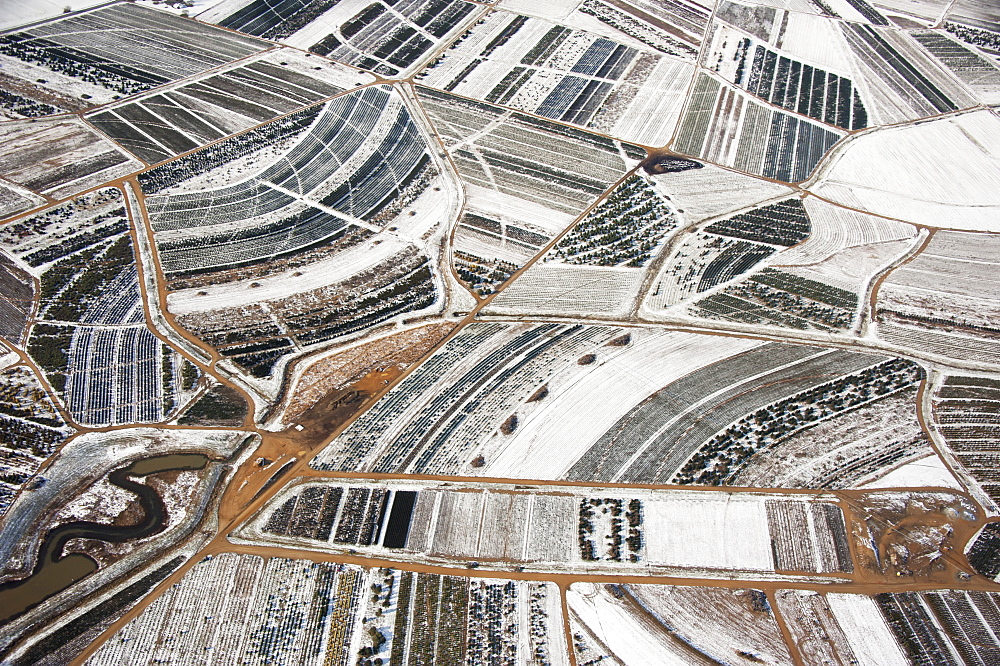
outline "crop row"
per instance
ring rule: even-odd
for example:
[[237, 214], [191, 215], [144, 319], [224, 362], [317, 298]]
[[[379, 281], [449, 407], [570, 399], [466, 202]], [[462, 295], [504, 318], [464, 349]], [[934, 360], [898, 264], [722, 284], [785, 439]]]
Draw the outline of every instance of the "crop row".
[[385, 6], [379, 3], [369, 4], [353, 17], [340, 25], [337, 32], [329, 33], [317, 43], [310, 47], [311, 51], [325, 55], [333, 59], [389, 76], [397, 75], [400, 70], [411, 66], [435, 44], [458, 25], [475, 10], [475, 5], [461, 0], [419, 0], [414, 2], [388, 3], [393, 5], [393, 11], [387, 11]]
[[[839, 139], [839, 135], [809, 121], [764, 106], [727, 87], [705, 74], [700, 74], [690, 98], [689, 107], [679, 127], [675, 150], [688, 155], [710, 158], [740, 170], [787, 182], [796, 182], [806, 179], [824, 154]], [[718, 108], [724, 109], [725, 122], [712, 122]]]
[[23, 31], [0, 38], [0, 52], [30, 62], [35, 62], [56, 71], [104, 86], [121, 93], [130, 94], [242, 58], [262, 49], [264, 44], [256, 40], [204, 24], [195, 24], [183, 18], [137, 5], [108, 5], [97, 9], [33, 26]]
[[297, 135], [311, 125], [323, 110], [323, 106], [317, 105], [233, 137], [209, 147], [139, 174], [138, 179], [143, 191], [146, 195], [154, 194], [200, 174]]
[[[566, 366], [609, 337], [609, 331], [595, 327], [570, 327], [544, 324], [507, 337], [488, 348], [465, 347], [469, 341], [489, 337], [493, 334], [487, 327], [477, 327], [466, 336], [460, 336], [449, 342], [443, 351], [354, 423], [337, 440], [339, 453], [335, 458], [318, 460], [316, 464], [326, 469], [354, 469], [371, 465], [378, 471], [418, 470], [423, 473], [432, 473], [464, 467], [478, 443], [498, 430], [518, 404], [533, 394], [544, 378]], [[456, 359], [464, 357], [463, 363], [438, 385], [430, 400], [424, 392], [442, 378], [444, 367], [438, 366], [437, 359]], [[369, 458], [378, 450], [378, 460]]]
[[181, 86], [168, 92], [88, 116], [88, 120], [147, 163], [155, 163], [219, 139], [236, 130], [267, 121], [334, 94], [340, 89], [318, 80], [263, 61], [259, 61]]
[[699, 316], [755, 324], [767, 324], [801, 329], [816, 328], [821, 330], [844, 329], [851, 327], [857, 305], [857, 294], [771, 268], [766, 268], [747, 279], [696, 303], [691, 310]]
[[39, 102], [5, 90], [0, 90], [0, 107], [17, 117], [32, 118], [55, 114], [64, 111], [50, 104]]
[[[178, 322], [256, 376], [265, 377], [271, 374], [275, 365], [297, 345], [308, 345], [364, 331], [401, 314], [426, 308], [432, 305], [438, 297], [427, 258], [408, 250], [347, 280], [279, 299], [264, 302], [268, 310], [261, 304], [178, 316]], [[274, 315], [281, 323], [281, 329], [275, 322]]]
[[317, 1], [303, 0], [253, 0], [216, 23], [220, 26], [266, 39], [279, 40], [287, 38], [340, 2], [340, 0], [321, 0]]
[[627, 505], [624, 500], [608, 498], [591, 498], [580, 500], [578, 538], [581, 558], [585, 561], [607, 561], [622, 562], [625, 556], [623, 545], [627, 544], [628, 556], [627, 561], [633, 562], [639, 561], [643, 543], [642, 528], [642, 502], [637, 499], [630, 500]]
[[711, 438], [687, 461], [674, 477], [674, 482], [684, 484], [722, 485], [730, 482], [741, 466], [758, 451], [772, 446], [791, 434], [820, 421], [915, 384], [923, 378], [923, 371], [917, 364], [901, 359], [891, 359], [832, 381], [816, 385], [748, 414]]
[[992, 522], [984, 526], [982, 530], [976, 537], [967, 553], [968, 560], [977, 573], [994, 580], [1000, 573], [1000, 523]]
[[[599, 0], [584, 0], [579, 9], [582, 13], [590, 15], [617, 30], [663, 53], [680, 56], [696, 56], [700, 40], [691, 36], [665, 31], [661, 23], [655, 19], [648, 22], [638, 17], [633, 13], [620, 10], [615, 5]], [[680, 3], [664, 3], [658, 7], [665, 10], [671, 4], [680, 8]], [[693, 33], [700, 37], [704, 29], [703, 25]], [[698, 17], [697, 21], [704, 19], [707, 24], [707, 17]]]
[[736, 82], [752, 93], [778, 106], [845, 129], [861, 129], [867, 126], [867, 112], [855, 88], [850, 80], [780, 55], [764, 46], [757, 45], [749, 68], [743, 71], [747, 74], [745, 82], [738, 76]]
[[[707, 442], [716, 440], [723, 425], [742, 421], [747, 416], [805, 390], [827, 383], [831, 378], [852, 373], [877, 363], [880, 357], [790, 345], [766, 344], [711, 364], [665, 386], [647, 400], [628, 411], [591, 446], [567, 471], [569, 480], [618, 481], [637, 483], [666, 483]], [[747, 435], [758, 430], [751, 423], [737, 430]], [[712, 467], [712, 455], [698, 457], [708, 467]], [[761, 417], [763, 426], [779, 415]]]
[[500, 260], [491, 260], [456, 250], [454, 254], [454, 265], [460, 279], [471, 289], [480, 295], [487, 295], [494, 292], [499, 285], [507, 281], [517, 269], [516, 265]]
[[316, 663], [347, 664], [345, 632], [355, 621], [363, 571], [341, 565], [275, 558], [267, 560], [254, 556], [224, 553], [199, 562], [181, 580], [153, 602], [143, 613], [120, 629], [92, 658], [94, 663], [131, 663], [130, 658], [140, 653], [153, 662], [196, 663], [208, 656], [234, 663], [260, 662], [297, 664]]
[[913, 663], [946, 666], [957, 666], [960, 662], [954, 658], [947, 638], [936, 626], [927, 607], [922, 602], [921, 595], [914, 592], [905, 593], [883, 593], [874, 596], [875, 601], [905, 653]]
[[465, 328], [391, 391], [357, 419], [336, 439], [336, 446], [328, 446], [313, 459], [309, 466], [319, 470], [359, 470], [363, 461], [375, 448], [375, 441], [392, 421], [396, 420], [432, 386], [439, 381], [459, 362], [471, 353], [483, 348], [486, 343], [506, 329], [502, 324], [474, 324]]
[[884, 80], [891, 89], [918, 108], [923, 115], [932, 115], [955, 110], [959, 107], [941, 90], [878, 32], [870, 26], [852, 23], [842, 23], [842, 29], [849, 45], [860, 57], [863, 62], [873, 63], [882, 74]]
[[561, 258], [570, 263], [609, 266], [621, 265], [639, 267], [646, 265], [669, 232], [677, 226], [676, 216], [668, 203], [642, 178], [635, 175], [617, 188], [559, 241], [548, 257]]
[[943, 436], [948, 445], [969, 471], [976, 478], [991, 497], [1000, 496], [1000, 479], [996, 478], [996, 458], [1000, 453], [1000, 385], [996, 380], [977, 377], [948, 376], [931, 401], [936, 428]]
[[21, 269], [5, 254], [0, 253], [0, 335], [8, 341], [14, 344], [20, 344], [34, 305], [35, 285], [31, 275]]
[[829, 573], [834, 572], [852, 572], [853, 568], [843, 514], [839, 507], [834, 504], [773, 501], [766, 502], [766, 508], [774, 558], [774, 565], [777, 570]]

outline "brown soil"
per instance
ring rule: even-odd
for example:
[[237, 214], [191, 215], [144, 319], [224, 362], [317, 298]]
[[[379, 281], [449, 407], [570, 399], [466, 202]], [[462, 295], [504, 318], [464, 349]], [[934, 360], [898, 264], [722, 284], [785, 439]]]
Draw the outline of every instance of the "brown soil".
[[[370, 406], [379, 394], [404, 371], [397, 366], [372, 370], [344, 388], [330, 392], [303, 412], [291, 427], [276, 433], [260, 432], [262, 441], [247, 462], [235, 472], [220, 505], [220, 521], [227, 522], [233, 520], [257, 497], [271, 479], [279, 472], [286, 473], [288, 464], [309, 458], [327, 443], [355, 416]], [[262, 458], [271, 462], [263, 467], [256, 462]]]
[[287, 406], [282, 417], [283, 422], [297, 421], [301, 424], [304, 415], [329, 398], [331, 394], [360, 381], [371, 373], [395, 367], [397, 372], [410, 366], [442, 341], [456, 327], [452, 322], [433, 324], [402, 332], [349, 349], [340, 353], [320, 359], [308, 367], [290, 390], [286, 400]]
[[927, 492], [909, 490], [899, 492], [894, 501], [888, 501], [886, 491], [867, 493], [858, 491], [837, 493], [843, 498], [856, 567], [855, 576], [859, 581], [877, 584], [897, 584], [901, 581], [949, 586], [975, 573], [963, 553], [964, 547], [983, 524], [985, 516], [979, 506], [963, 494], [943, 491]]

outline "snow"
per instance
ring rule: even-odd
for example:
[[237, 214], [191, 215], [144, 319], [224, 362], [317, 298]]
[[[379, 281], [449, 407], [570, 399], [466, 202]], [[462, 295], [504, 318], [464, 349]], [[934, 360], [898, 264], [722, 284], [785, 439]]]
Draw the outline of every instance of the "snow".
[[602, 317], [622, 317], [630, 312], [638, 295], [644, 271], [637, 269], [591, 266], [560, 265], [536, 263], [492, 301], [486, 309], [487, 314], [578, 314]]
[[646, 556], [648, 563], [696, 569], [707, 568], [734, 570], [773, 571], [771, 540], [764, 498], [745, 494], [693, 493], [685, 496], [678, 493], [671, 497], [644, 502], [643, 508]]
[[840, 150], [834, 152], [809, 186], [809, 190], [838, 204], [926, 226], [979, 231], [1000, 232], [1000, 118], [988, 111], [975, 112], [899, 127], [882, 128], [849, 138]]
[[[405, 249], [409, 245], [406, 241], [393, 237], [383, 237], [377, 245], [370, 240], [320, 261], [275, 275], [172, 292], [167, 297], [167, 310], [176, 315], [215, 311], [219, 309], [244, 306], [263, 301], [283, 298], [293, 294], [305, 292], [347, 279]], [[198, 292], [208, 292], [199, 297]], [[251, 288], [251, 284], [261, 285]]]
[[876, 480], [860, 487], [867, 489], [915, 487], [913, 488], [936, 487], [942, 487], [963, 491], [963, 488], [937, 455], [931, 455], [921, 459], [907, 463]]
[[780, 255], [772, 266], [776, 268], [781, 268], [787, 272], [804, 278], [821, 282], [849, 291], [861, 294], [865, 293], [868, 282], [905, 255], [915, 244], [915, 240], [900, 240], [845, 249], [829, 258], [812, 265], [786, 267]]
[[556, 211], [525, 199], [471, 184], [466, 184], [467, 200], [468, 207], [481, 212], [486, 215], [501, 215], [512, 220], [521, 221], [539, 227], [551, 236], [564, 229], [573, 222], [573, 215]]
[[909, 662], [902, 654], [895, 639], [871, 597], [853, 594], [827, 593], [827, 601], [834, 615], [848, 639], [851, 647], [861, 666], [906, 666]]
[[649, 395], [691, 371], [759, 345], [759, 341], [715, 337], [679, 332], [644, 329], [629, 329], [633, 340], [629, 346], [591, 366], [592, 370], [575, 377], [569, 385], [559, 386], [550, 381], [550, 393], [541, 408], [527, 416], [507, 443], [489, 462], [483, 473], [491, 477], [508, 476], [524, 478], [554, 479], [562, 477], [585, 452], [626, 413]]
[[66, 8], [76, 12], [105, 4], [111, 4], [106, 0], [1, 0], [0, 5], [0, 30], [5, 30], [35, 22], [58, 17], [64, 14]]
[[575, 613], [581, 622], [586, 625], [596, 639], [609, 649], [619, 660], [628, 665], [659, 664], [665, 666], [685, 666], [690, 663], [690, 657], [664, 639], [662, 630], [654, 634], [640, 620], [637, 614], [621, 603], [616, 603], [604, 586], [588, 583], [574, 583], [567, 593], [567, 601], [571, 612]]
[[697, 222], [737, 211], [762, 202], [791, 194], [792, 190], [785, 186], [711, 165], [705, 164], [703, 168], [652, 176], [661, 191], [667, 194], [673, 205], [681, 211], [689, 222]]

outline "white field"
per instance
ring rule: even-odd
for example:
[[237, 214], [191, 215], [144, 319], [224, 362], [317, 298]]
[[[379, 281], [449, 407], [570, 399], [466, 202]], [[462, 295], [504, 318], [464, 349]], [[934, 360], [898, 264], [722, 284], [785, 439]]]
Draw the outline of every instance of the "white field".
[[29, 209], [42, 204], [45, 200], [41, 197], [28, 190], [9, 183], [0, 181], [0, 219], [4, 218]]
[[799, 12], [788, 12], [787, 23], [781, 42], [772, 45], [798, 60], [851, 79], [855, 78], [855, 68], [850, 56], [850, 50], [843, 35], [836, 22], [825, 17]]
[[607, 359], [601, 358], [585, 372], [572, 375], [568, 384], [556, 377], [549, 381], [550, 393], [536, 410], [525, 416], [515, 432], [489, 457], [481, 474], [491, 477], [558, 479], [609, 429], [632, 408], [657, 390], [696, 369], [760, 345], [758, 341], [638, 328], [628, 329], [633, 339], [628, 347], [606, 348], [610, 353]]
[[[12, 56], [0, 54], [0, 71], [12, 77], [28, 83], [36, 83], [35, 87], [64, 101], [69, 110], [75, 110], [113, 101], [120, 93], [95, 83], [86, 81], [81, 78], [55, 71], [43, 65], [23, 61]], [[90, 95], [90, 99], [85, 103], [80, 95]], [[38, 79], [46, 80], [46, 84], [37, 84]], [[0, 115], [6, 116], [6, 112], [0, 112]]]
[[534, 0], [502, 0], [497, 4], [498, 8], [512, 12], [546, 19], [559, 22], [573, 13], [576, 7], [580, 4], [580, 0], [548, 0], [542, 4]]
[[557, 211], [533, 202], [501, 192], [469, 183], [465, 183], [467, 207], [486, 216], [500, 216], [514, 223], [521, 223], [538, 228], [548, 235], [555, 235], [570, 225], [574, 219], [573, 215]]
[[791, 658], [773, 614], [754, 607], [754, 590], [687, 586], [637, 584], [627, 588], [643, 607], [661, 618], [666, 618], [680, 637], [703, 654], [714, 658], [719, 662], [749, 666], [753, 664], [792, 664]]
[[821, 15], [821, 10], [809, 0], [754, 0], [754, 4], [782, 9], [794, 12], [817, 15]]
[[740, 210], [761, 202], [791, 194], [792, 190], [785, 186], [705, 163], [702, 168], [651, 176], [659, 190], [667, 195], [673, 206], [681, 211], [688, 222], [693, 223]]
[[853, 594], [827, 593], [827, 601], [836, 619], [847, 638], [850, 645], [861, 666], [907, 666], [910, 662], [903, 655], [895, 639], [872, 598], [867, 596]]
[[808, 238], [801, 243], [782, 251], [778, 260], [781, 264], [794, 265], [815, 264], [835, 256], [846, 249], [897, 240], [914, 239], [918, 233], [918, 229], [911, 225], [844, 208], [808, 195], [802, 200], [812, 227]]
[[67, 7], [74, 12], [83, 10], [103, 4], [109, 4], [107, 0], [6, 0], [0, 4], [0, 30], [7, 30], [30, 23], [60, 17]]
[[649, 564], [694, 569], [719, 569], [753, 571], [773, 571], [774, 567], [768, 523], [763, 497], [743, 494], [678, 494], [654, 502], [646, 501], [643, 507], [646, 557]]
[[[948, 317], [965, 324], [993, 328], [1000, 313], [1000, 301], [992, 279], [1000, 262], [1000, 236], [942, 231], [935, 235], [927, 247], [913, 260], [889, 274], [878, 293], [878, 308], [925, 317]], [[938, 332], [947, 332], [942, 327]]]
[[623, 317], [633, 309], [645, 271], [641, 269], [612, 267], [564, 265], [536, 263], [494, 299], [484, 310], [484, 314], [493, 315], [540, 314], [563, 315], [579, 315], [599, 317]]
[[946, 11], [953, 3], [946, 0], [874, 0], [871, 4], [882, 13], [896, 13], [912, 20], [920, 21], [934, 26], [943, 16]]
[[624, 603], [614, 598], [605, 586], [589, 583], [574, 583], [567, 592], [568, 609], [589, 629], [592, 636], [626, 666], [636, 665], [661, 664], [665, 666], [684, 666], [691, 664], [689, 652], [684, 649], [680, 641], [672, 638], [665, 628], [653, 621], [651, 617], [636, 612]]
[[761, 664], [789, 666], [793, 663], [773, 615], [751, 610], [749, 596], [752, 591], [643, 584], [620, 587], [619, 599], [608, 586], [591, 583], [574, 583], [566, 594], [569, 610], [594, 642], [588, 647], [608, 652], [621, 663], [629, 665], [668, 664], [707, 666], [711, 664], [730, 664], [742, 666]]
[[[3, 122], [4, 145], [0, 151], [0, 176], [19, 184], [32, 183], [37, 179], [45, 187], [39, 187], [40, 192], [57, 199], [65, 198], [100, 184], [138, 170], [142, 164], [76, 117]], [[62, 182], [45, 182], [47, 172], [105, 153], [116, 153], [125, 157], [122, 162], [95, 172], [80, 172], [77, 178]]]
[[662, 57], [631, 103], [618, 120], [610, 134], [623, 140], [655, 147], [666, 145], [670, 139], [678, 122], [685, 99], [685, 94], [690, 85], [693, 66], [677, 59]]
[[935, 453], [924, 458], [906, 463], [895, 470], [870, 483], [864, 484], [861, 488], [869, 489], [914, 487], [912, 488], [943, 487], [961, 491], [965, 490]]
[[[223, 308], [246, 306], [258, 302], [277, 299], [319, 288], [336, 282], [345, 280], [405, 249], [409, 243], [397, 238], [389, 237], [382, 239], [377, 245], [371, 240], [311, 264], [266, 277], [216, 284], [169, 293], [167, 297], [167, 310], [177, 315], [214, 311]], [[250, 288], [250, 283], [257, 283], [259, 287]]]
[[976, 111], [908, 126], [880, 129], [850, 138], [832, 154], [816, 175], [808, 189], [839, 204], [931, 227], [1000, 232], [1000, 118], [988, 111]]
[[821, 282], [862, 295], [861, 301], [870, 281], [911, 250], [916, 243], [916, 239], [893, 241], [849, 248], [829, 258], [814, 264], [787, 267], [780, 254], [772, 265], [794, 275]]

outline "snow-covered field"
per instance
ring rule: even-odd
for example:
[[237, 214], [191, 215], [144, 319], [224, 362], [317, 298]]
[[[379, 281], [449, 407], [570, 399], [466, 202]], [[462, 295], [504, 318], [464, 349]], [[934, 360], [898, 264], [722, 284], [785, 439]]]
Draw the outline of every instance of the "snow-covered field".
[[985, 109], [901, 127], [880, 128], [851, 138], [826, 161], [807, 189], [838, 204], [913, 223], [935, 227], [974, 231], [1000, 231], [997, 221], [1000, 210], [1000, 118]]

